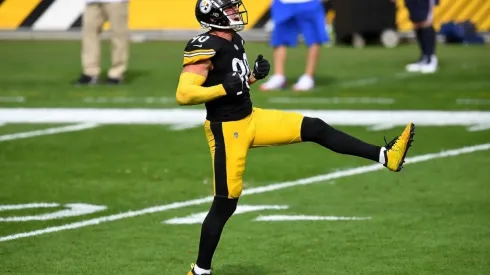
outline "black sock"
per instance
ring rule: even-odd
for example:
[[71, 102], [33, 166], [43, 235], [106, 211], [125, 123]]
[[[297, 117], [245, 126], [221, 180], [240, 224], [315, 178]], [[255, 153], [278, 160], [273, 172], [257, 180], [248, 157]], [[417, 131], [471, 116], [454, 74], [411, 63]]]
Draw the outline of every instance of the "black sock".
[[427, 40], [427, 45], [426, 54], [429, 56], [431, 56], [435, 54], [436, 40], [436, 33], [433, 27], [434, 26], [431, 26], [426, 28], [427, 30], [425, 34], [428, 37], [424, 38]]
[[211, 264], [213, 256], [218, 244], [224, 227], [229, 218], [231, 217], [236, 209], [238, 203], [238, 199], [232, 199], [217, 197], [215, 197], [209, 212], [202, 225], [198, 257], [196, 263], [197, 267], [208, 270], [211, 269]]
[[420, 29], [421, 31], [421, 36], [423, 52], [424, 55], [429, 61], [431, 57], [435, 52], [436, 38], [436, 34], [434, 29], [432, 25], [428, 27], [424, 27]]
[[301, 137], [303, 141], [307, 141], [314, 142], [337, 153], [351, 155], [360, 157], [374, 161], [379, 163], [379, 159], [381, 147], [369, 144], [347, 134], [334, 128], [318, 118], [305, 117], [302, 122]]
[[418, 43], [421, 54], [420, 57], [423, 58], [425, 54], [424, 51], [424, 45], [423, 41], [422, 30], [421, 28], [416, 28], [418, 29], [415, 29], [416, 38]]

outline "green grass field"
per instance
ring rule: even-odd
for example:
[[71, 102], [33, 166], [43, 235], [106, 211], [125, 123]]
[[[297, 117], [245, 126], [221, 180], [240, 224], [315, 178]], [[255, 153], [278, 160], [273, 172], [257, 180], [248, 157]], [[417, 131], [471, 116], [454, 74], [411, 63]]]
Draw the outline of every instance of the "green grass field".
[[[227, 224], [213, 263], [213, 275], [294, 274], [489, 274], [490, 270], [490, 77], [489, 46], [438, 46], [441, 70], [435, 75], [406, 74], [402, 68], [418, 55], [414, 44], [394, 49], [371, 47], [360, 50], [339, 47], [325, 48], [320, 63], [315, 92], [297, 94], [289, 90], [265, 94], [253, 88], [254, 105], [264, 108], [295, 109], [317, 114], [340, 129], [369, 142], [384, 145], [383, 136], [390, 140], [400, 133], [405, 122], [414, 121], [418, 128], [405, 170], [395, 174], [365, 160], [336, 154], [311, 143], [250, 150], [244, 181], [245, 189], [238, 211]], [[174, 98], [185, 42], [132, 44], [127, 83], [121, 86], [75, 87], [69, 84], [80, 74], [80, 42], [42, 41], [1, 41], [0, 51], [0, 274], [186, 274], [197, 253], [201, 217], [209, 208], [212, 192], [212, 167], [201, 121], [203, 106], [179, 107]], [[289, 52], [288, 74], [292, 84], [303, 70], [304, 49], [298, 48]], [[266, 44], [247, 43], [249, 61], [260, 53], [271, 59], [272, 51]], [[106, 43], [103, 52], [105, 69], [109, 63], [109, 49]], [[194, 110], [199, 117], [183, 118]], [[334, 220], [340, 217], [361, 219]]]

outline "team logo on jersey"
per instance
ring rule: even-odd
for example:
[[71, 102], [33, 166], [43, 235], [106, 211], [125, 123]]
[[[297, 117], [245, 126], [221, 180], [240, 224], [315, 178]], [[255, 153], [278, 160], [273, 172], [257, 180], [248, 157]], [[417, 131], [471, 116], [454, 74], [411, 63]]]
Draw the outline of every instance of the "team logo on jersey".
[[207, 14], [211, 11], [212, 5], [211, 7], [211, 2], [208, 0], [202, 0], [200, 3], [199, 8], [200, 6], [200, 10], [203, 14]]

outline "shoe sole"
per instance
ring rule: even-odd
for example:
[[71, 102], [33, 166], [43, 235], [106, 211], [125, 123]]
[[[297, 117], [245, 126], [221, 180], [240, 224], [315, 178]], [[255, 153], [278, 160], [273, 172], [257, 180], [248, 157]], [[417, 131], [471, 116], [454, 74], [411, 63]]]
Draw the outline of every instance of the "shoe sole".
[[402, 170], [403, 166], [404, 162], [405, 164], [405, 159], [406, 155], [414, 140], [415, 130], [415, 125], [412, 123], [411, 122], [410, 129], [410, 135], [408, 143], [407, 142], [407, 147], [402, 157], [400, 164], [399, 163], [397, 170], [394, 172], [398, 172]]

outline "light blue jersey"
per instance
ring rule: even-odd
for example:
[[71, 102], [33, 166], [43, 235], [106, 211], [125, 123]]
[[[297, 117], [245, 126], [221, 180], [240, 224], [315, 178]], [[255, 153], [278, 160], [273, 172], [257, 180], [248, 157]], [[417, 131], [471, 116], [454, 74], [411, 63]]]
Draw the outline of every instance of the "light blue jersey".
[[292, 47], [297, 45], [298, 35], [302, 34], [304, 38], [305, 42], [308, 47], [314, 44], [322, 44], [328, 42], [329, 40], [328, 34], [325, 28], [325, 10], [321, 1], [319, 0], [274, 0], [271, 9], [271, 15], [275, 25], [272, 35], [271, 41], [272, 47], [283, 46], [288, 46]]

